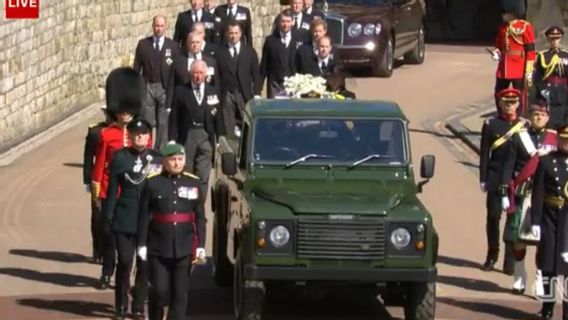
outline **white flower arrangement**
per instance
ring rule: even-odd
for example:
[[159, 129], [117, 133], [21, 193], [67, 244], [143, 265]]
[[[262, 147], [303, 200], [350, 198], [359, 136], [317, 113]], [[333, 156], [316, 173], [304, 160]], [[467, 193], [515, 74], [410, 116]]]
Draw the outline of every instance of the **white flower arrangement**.
[[326, 81], [323, 77], [317, 76], [313, 76], [310, 74], [296, 74], [290, 77], [285, 77], [284, 82], [284, 86], [286, 94], [290, 97], [297, 98], [301, 98], [304, 94], [314, 93], [317, 95], [322, 96], [326, 95]]

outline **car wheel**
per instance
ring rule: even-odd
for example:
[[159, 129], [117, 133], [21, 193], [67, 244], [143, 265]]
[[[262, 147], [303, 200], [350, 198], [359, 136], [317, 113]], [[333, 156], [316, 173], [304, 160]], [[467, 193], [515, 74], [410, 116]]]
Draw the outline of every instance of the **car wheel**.
[[425, 58], [425, 38], [424, 29], [425, 28], [421, 27], [418, 32], [418, 36], [417, 43], [414, 49], [411, 51], [405, 54], [404, 59], [406, 64], [421, 64], [424, 62]]
[[213, 271], [215, 282], [220, 286], [230, 286], [232, 282], [233, 271], [233, 267], [227, 256], [227, 236], [226, 223], [228, 208], [228, 195], [225, 187], [221, 187], [217, 194], [216, 205], [216, 211], [214, 215], [213, 232]]
[[373, 74], [378, 77], [387, 77], [385, 78], [391, 77], [393, 73], [394, 59], [394, 43], [391, 35], [388, 40], [386, 44], [384, 53], [383, 53], [382, 57], [377, 56], [378, 59], [375, 62], [373, 66]]
[[405, 320], [435, 320], [436, 294], [436, 282], [422, 282], [420, 283], [414, 283], [408, 288], [407, 299], [404, 306]]
[[265, 292], [264, 287], [256, 287], [247, 285], [247, 284], [244, 278], [244, 274], [243, 270], [244, 264], [241, 257], [241, 250], [238, 249], [237, 257], [234, 270], [234, 274], [233, 295], [235, 316], [237, 320], [261, 320], [262, 316], [265, 299]]

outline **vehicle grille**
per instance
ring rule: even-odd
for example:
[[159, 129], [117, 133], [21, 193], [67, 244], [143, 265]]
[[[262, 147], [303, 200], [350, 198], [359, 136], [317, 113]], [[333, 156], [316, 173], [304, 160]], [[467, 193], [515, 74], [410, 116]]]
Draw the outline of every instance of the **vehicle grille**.
[[299, 219], [298, 225], [297, 254], [298, 258], [317, 259], [371, 260], [383, 262], [385, 255], [386, 237], [385, 222], [376, 219], [352, 220], [304, 219]]
[[332, 17], [326, 17], [325, 19], [327, 23], [328, 27], [328, 34], [331, 38], [332, 41], [334, 45], [339, 45], [343, 44], [344, 28], [344, 23], [343, 19]]

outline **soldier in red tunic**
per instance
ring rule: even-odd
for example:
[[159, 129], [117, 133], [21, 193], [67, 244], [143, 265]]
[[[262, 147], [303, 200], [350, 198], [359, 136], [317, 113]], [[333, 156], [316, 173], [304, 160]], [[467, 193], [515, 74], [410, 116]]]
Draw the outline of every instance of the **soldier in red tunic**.
[[514, 88], [519, 90], [523, 93], [521, 101], [520, 107], [517, 111], [519, 115], [523, 115], [527, 104], [527, 91], [528, 87], [532, 86], [532, 78], [534, 62], [536, 58], [535, 45], [535, 36], [533, 26], [528, 22], [520, 18], [525, 14], [525, 6], [523, 0], [502, 0], [503, 16], [504, 23], [499, 27], [495, 42], [495, 48], [490, 50], [494, 60], [499, 62], [496, 74], [495, 94], [496, 93], [512, 84]]
[[[93, 200], [97, 202], [99, 207], [104, 207], [109, 177], [109, 168], [114, 152], [131, 145], [126, 127], [133, 118], [139, 114], [145, 94], [145, 86], [142, 77], [131, 68], [127, 67], [122, 67], [111, 71], [106, 82], [106, 93], [107, 111], [112, 122], [109, 126], [101, 130], [100, 138], [97, 145], [95, 160], [92, 176], [92, 184], [91, 188]], [[102, 274], [99, 285], [100, 289], [107, 289], [115, 267], [115, 251], [112, 233], [107, 222], [104, 233], [103, 258]], [[148, 147], [152, 146], [151, 138]]]

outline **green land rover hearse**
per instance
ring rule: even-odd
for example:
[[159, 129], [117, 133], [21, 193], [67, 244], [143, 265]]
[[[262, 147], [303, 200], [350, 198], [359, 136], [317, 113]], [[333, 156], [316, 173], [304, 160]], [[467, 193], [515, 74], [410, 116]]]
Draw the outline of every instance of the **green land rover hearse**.
[[408, 129], [408, 121], [396, 103], [384, 101], [305, 99], [255, 99], [248, 104], [244, 113], [241, 138], [221, 138], [215, 162], [211, 201], [214, 214], [213, 254], [215, 279], [218, 285], [233, 285], [235, 314], [237, 319], [262, 319], [263, 306], [273, 284], [342, 284], [371, 288], [387, 305], [403, 305], [406, 319], [435, 319], [438, 237], [431, 215], [417, 197], [423, 186], [434, 174], [435, 157], [427, 154], [421, 158], [420, 174], [424, 180], [417, 182], [414, 175]]

